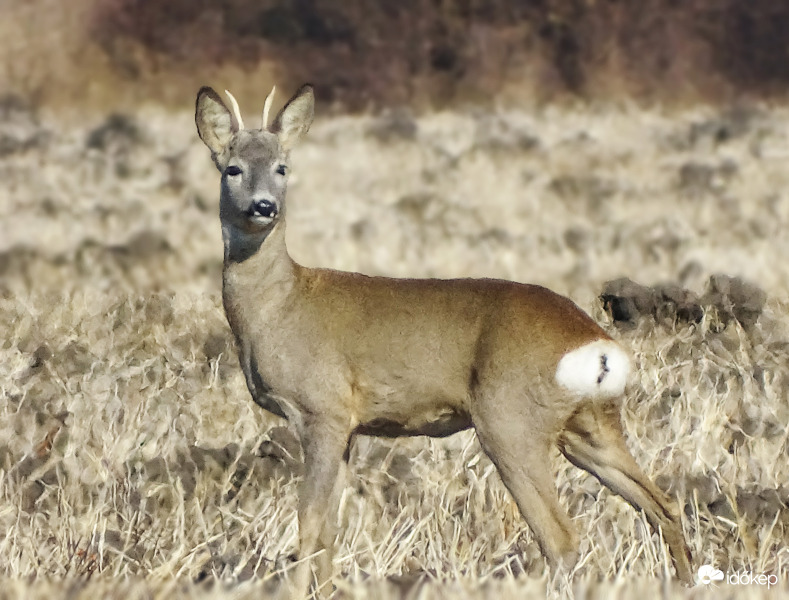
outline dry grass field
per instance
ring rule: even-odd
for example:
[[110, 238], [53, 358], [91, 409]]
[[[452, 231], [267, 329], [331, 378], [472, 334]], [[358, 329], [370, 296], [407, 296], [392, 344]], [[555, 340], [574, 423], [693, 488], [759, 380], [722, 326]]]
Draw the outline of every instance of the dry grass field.
[[[290, 251], [300, 263], [395, 276], [487, 276], [544, 284], [571, 297], [633, 351], [637, 367], [622, 412], [631, 450], [648, 474], [680, 501], [696, 567], [708, 563], [728, 574], [769, 574], [776, 585], [716, 583], [687, 590], [671, 579], [667, 551], [639, 513], [556, 455], [557, 487], [582, 537], [582, 559], [574, 573], [553, 579], [501, 482], [470, 431], [447, 439], [359, 440], [352, 453], [349, 481], [342, 499], [336, 598], [552, 598], [776, 598], [789, 593], [789, 174], [789, 109], [763, 106], [665, 112], [622, 104], [511, 111], [479, 110], [414, 117], [401, 110], [379, 116], [320, 118], [293, 157], [288, 219]], [[217, 211], [219, 178], [193, 127], [190, 90], [184, 90], [183, 110], [171, 112], [149, 106], [124, 114], [95, 114], [73, 125], [9, 96], [0, 107], [0, 598], [287, 598], [284, 586], [296, 547], [296, 484], [301, 471], [298, 445], [283, 423], [253, 406], [245, 387], [220, 302], [221, 243]], [[598, 299], [605, 281], [624, 275], [648, 285], [671, 281], [701, 294], [711, 274], [742, 276], [766, 291], [767, 304], [756, 325], [744, 327], [709, 310], [698, 324], [645, 321], [617, 330]]]

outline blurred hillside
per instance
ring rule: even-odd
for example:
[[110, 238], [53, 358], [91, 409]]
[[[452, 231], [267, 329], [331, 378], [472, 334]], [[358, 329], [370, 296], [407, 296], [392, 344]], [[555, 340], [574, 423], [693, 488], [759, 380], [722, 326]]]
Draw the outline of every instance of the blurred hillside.
[[4, 0], [0, 28], [0, 86], [49, 105], [122, 105], [144, 100], [183, 106], [197, 84], [214, 80], [255, 99], [273, 81], [290, 88], [308, 79], [316, 85], [325, 106], [331, 103], [335, 110], [364, 110], [404, 104], [426, 108], [467, 102], [515, 104], [578, 97], [585, 99], [631, 98], [641, 102], [681, 104], [698, 101], [727, 102], [784, 95], [789, 87], [789, 3], [772, 0], [646, 0], [635, 2], [609, 0], [401, 0], [392, 3], [357, 0], [121, 0]]

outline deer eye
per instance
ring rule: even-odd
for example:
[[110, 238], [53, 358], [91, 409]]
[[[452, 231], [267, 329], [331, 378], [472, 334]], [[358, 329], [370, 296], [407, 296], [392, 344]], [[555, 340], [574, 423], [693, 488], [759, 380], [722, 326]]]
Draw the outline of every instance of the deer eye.
[[281, 164], [277, 167], [276, 172], [278, 175], [285, 176], [287, 168], [284, 164]]
[[240, 175], [243, 171], [237, 166], [233, 165], [226, 167], [225, 173], [227, 176], [231, 176], [232, 177]]

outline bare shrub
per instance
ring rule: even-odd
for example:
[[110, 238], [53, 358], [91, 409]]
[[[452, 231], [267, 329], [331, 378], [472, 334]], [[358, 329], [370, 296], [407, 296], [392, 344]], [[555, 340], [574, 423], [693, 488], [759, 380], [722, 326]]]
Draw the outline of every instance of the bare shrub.
[[[205, 69], [208, 64], [240, 64], [250, 68], [264, 60], [278, 67], [278, 78], [291, 87], [310, 80], [324, 99], [351, 110], [409, 103], [443, 105], [461, 100], [486, 101], [512, 87], [529, 91], [534, 98], [547, 99], [569, 94], [587, 97], [628, 96], [666, 101], [736, 97], [744, 94], [784, 93], [789, 83], [789, 63], [782, 59], [783, 33], [789, 25], [789, 7], [766, 0], [748, 3], [656, 0], [634, 3], [563, 0], [475, 3], [458, 0], [435, 2], [408, 0], [395, 3], [343, 2], [335, 0], [223, 0], [216, 2], [181, 0], [163, 3], [152, 0], [97, 0], [90, 31], [115, 66], [135, 80], [145, 71], [161, 68], [154, 56], [172, 57], [180, 67]], [[129, 46], [130, 41], [154, 53], [140, 54]]]

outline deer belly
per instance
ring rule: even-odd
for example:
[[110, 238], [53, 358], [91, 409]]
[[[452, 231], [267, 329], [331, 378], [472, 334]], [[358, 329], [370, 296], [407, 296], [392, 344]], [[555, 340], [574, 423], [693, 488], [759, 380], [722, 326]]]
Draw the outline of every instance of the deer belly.
[[396, 437], [422, 435], [434, 437], [445, 437], [471, 427], [471, 421], [469, 415], [461, 411], [447, 407], [402, 418], [391, 417], [376, 417], [358, 425], [354, 432], [359, 434], [386, 437]]
[[404, 381], [395, 382], [388, 378], [388, 385], [379, 380], [375, 384], [367, 386], [357, 380], [354, 390], [356, 396], [355, 411], [358, 422], [357, 433], [394, 437], [414, 435], [426, 435], [434, 437], [444, 437], [470, 427], [472, 422], [465, 408], [465, 389], [452, 390], [445, 387], [422, 385], [409, 385]]

